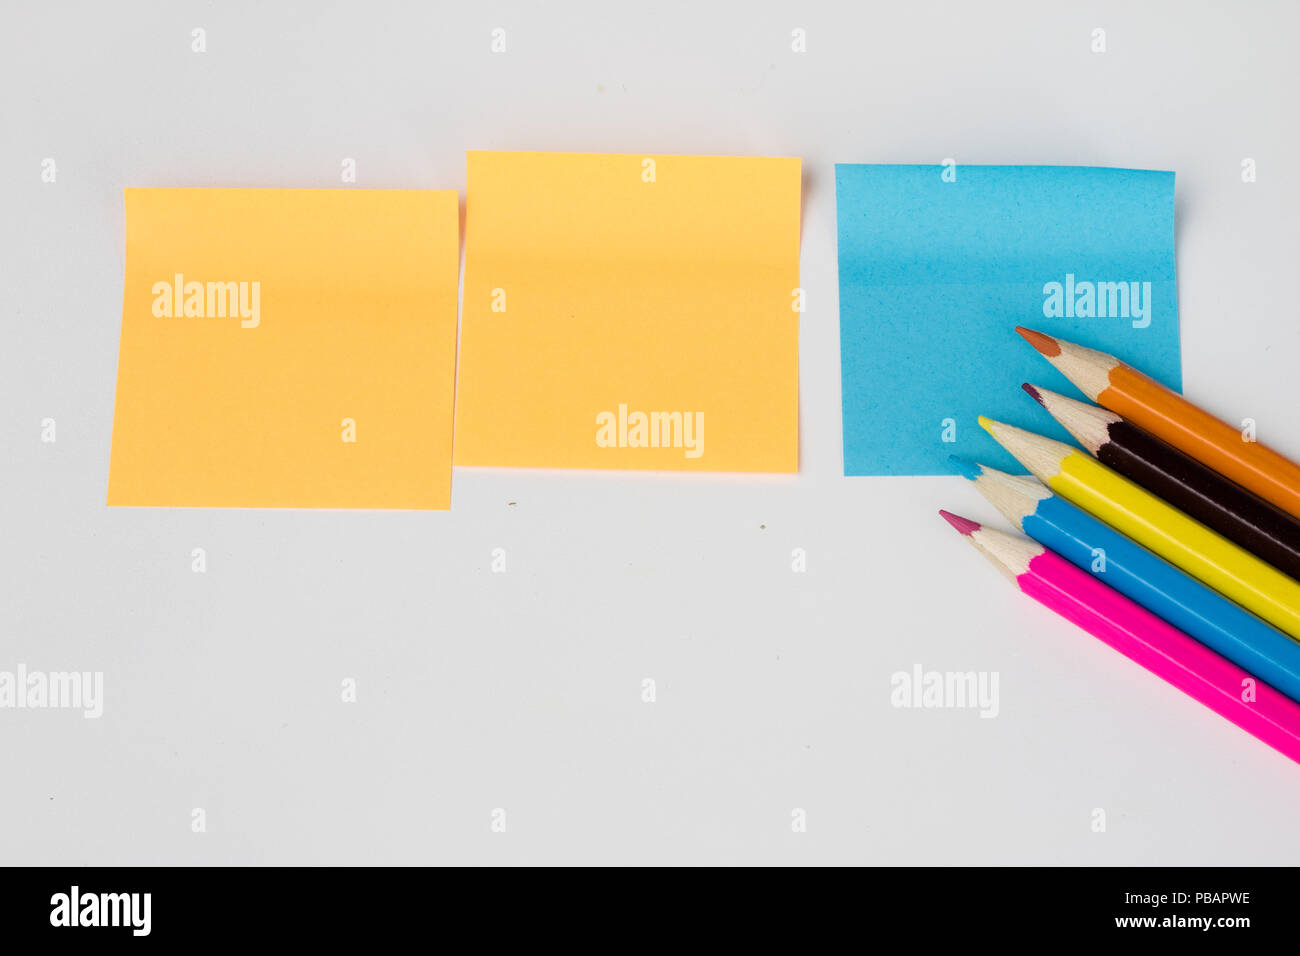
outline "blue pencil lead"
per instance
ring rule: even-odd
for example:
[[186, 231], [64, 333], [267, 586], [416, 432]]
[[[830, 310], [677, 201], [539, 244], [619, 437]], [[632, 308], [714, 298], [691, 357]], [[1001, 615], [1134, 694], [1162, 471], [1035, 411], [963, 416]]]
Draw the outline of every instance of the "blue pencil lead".
[[969, 480], [976, 480], [983, 473], [983, 466], [962, 457], [955, 455], [949, 455], [949, 461], [957, 472]]

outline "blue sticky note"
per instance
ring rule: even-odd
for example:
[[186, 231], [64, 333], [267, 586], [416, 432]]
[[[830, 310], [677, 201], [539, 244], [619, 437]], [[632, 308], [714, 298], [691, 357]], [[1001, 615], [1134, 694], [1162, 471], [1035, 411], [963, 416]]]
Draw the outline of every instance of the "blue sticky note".
[[1174, 247], [1174, 173], [1088, 167], [836, 165], [844, 466], [845, 475], [920, 475], [952, 473], [947, 456], [955, 454], [1017, 474], [1025, 471], [977, 425], [981, 414], [1066, 441], [1071, 438], [1018, 387], [1031, 382], [1079, 398], [1078, 391], [1013, 330], [1018, 324], [1113, 354], [1172, 388], [1182, 389]]

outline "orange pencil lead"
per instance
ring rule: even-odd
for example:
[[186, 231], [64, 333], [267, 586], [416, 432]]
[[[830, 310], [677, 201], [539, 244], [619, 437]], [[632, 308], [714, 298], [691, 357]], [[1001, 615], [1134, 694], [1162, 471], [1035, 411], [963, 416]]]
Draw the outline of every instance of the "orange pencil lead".
[[1049, 359], [1060, 355], [1062, 350], [1056, 339], [1037, 331], [1018, 326], [1014, 329], [1038, 351]]

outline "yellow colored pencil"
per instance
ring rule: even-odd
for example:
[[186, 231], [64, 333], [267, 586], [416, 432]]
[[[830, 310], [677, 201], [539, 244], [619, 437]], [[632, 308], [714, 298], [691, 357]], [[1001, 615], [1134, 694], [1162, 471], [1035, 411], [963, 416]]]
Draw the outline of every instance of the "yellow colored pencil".
[[1300, 583], [1074, 447], [981, 416], [980, 424], [1036, 477], [1055, 492], [1296, 639], [1300, 641]]

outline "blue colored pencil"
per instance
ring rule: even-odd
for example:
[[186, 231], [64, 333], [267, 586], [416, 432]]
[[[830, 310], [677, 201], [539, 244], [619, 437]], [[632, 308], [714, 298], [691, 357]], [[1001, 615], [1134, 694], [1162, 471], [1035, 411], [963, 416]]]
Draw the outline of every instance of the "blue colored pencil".
[[1101, 580], [1292, 699], [1300, 701], [1300, 644], [1120, 533], [1060, 497], [1033, 478], [1014, 476], [952, 456], [955, 466], [1012, 523], [1035, 540]]

